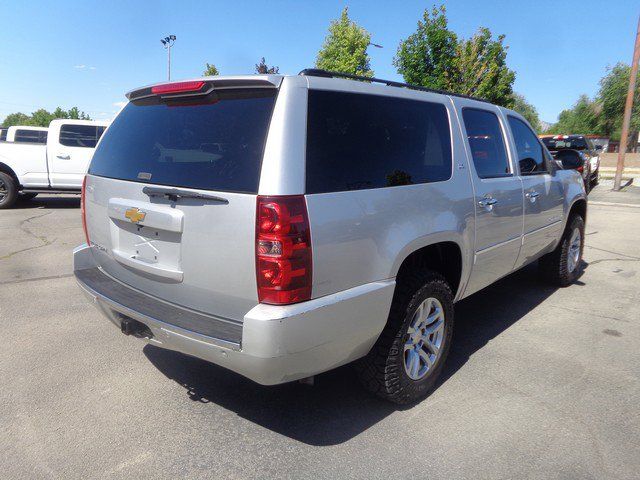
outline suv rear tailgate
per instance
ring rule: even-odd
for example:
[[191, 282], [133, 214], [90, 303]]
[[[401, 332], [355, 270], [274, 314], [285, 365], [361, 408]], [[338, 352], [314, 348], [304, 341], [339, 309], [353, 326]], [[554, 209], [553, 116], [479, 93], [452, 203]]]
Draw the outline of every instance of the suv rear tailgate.
[[116, 280], [141, 292], [192, 310], [240, 322], [246, 313], [258, 303], [255, 270], [255, 226], [256, 202], [263, 151], [277, 92], [274, 85], [266, 88], [226, 88], [219, 92], [213, 89], [200, 96], [172, 99], [148, 96], [138, 101], [132, 100], [122, 111], [105, 134], [96, 151], [86, 181], [85, 206], [88, 236], [96, 260], [101, 269]]

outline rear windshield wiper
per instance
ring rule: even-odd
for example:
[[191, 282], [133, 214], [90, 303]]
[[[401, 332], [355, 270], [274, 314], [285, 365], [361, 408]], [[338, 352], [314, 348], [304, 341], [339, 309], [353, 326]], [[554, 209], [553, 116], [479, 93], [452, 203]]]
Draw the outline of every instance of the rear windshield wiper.
[[143, 192], [150, 197], [163, 197], [173, 201], [176, 201], [181, 198], [192, 198], [203, 199], [223, 204], [227, 204], [229, 203], [227, 199], [217, 196], [209, 194], [190, 191], [177, 188], [147, 187], [143, 187]]

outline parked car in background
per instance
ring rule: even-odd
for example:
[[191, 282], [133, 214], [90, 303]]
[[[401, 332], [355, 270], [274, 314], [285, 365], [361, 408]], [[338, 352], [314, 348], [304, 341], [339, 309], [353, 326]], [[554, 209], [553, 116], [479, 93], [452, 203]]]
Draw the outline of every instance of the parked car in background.
[[590, 162], [588, 158], [579, 151], [570, 149], [562, 149], [552, 152], [553, 157], [560, 168], [575, 170], [582, 176], [585, 187], [585, 191], [588, 192], [590, 185]]
[[46, 144], [47, 141], [48, 127], [24, 126], [12, 126], [8, 127], [6, 141], [9, 142], [39, 144]]
[[585, 183], [585, 187], [588, 191], [599, 182], [599, 172], [600, 160], [599, 156], [603, 149], [602, 145], [595, 145], [591, 139], [584, 135], [543, 135], [541, 138], [546, 147], [552, 152], [565, 149], [577, 150], [589, 163], [588, 169], [589, 171], [588, 181]]
[[104, 315], [123, 332], [155, 345], [200, 357], [268, 385], [298, 380], [354, 361], [364, 387], [397, 404], [415, 401], [433, 389], [452, 342], [455, 303], [538, 258], [545, 275], [557, 285], [566, 286], [579, 276], [588, 202], [578, 173], [557, 168], [551, 156], [521, 114], [483, 101], [397, 83], [310, 69], [298, 76], [258, 75], [230, 77], [220, 76], [143, 87], [127, 94], [129, 101], [108, 129], [95, 152], [83, 187], [82, 214], [87, 243], [74, 250], [74, 270], [78, 283]]
[[[29, 132], [33, 141], [25, 142], [16, 140], [24, 127], [10, 127], [8, 133], [12, 140], [0, 143], [0, 209], [11, 207], [18, 198], [27, 199], [35, 197], [39, 193], [80, 193], [83, 179], [97, 143], [109, 122], [81, 120], [53, 120], [47, 130], [24, 130]], [[41, 141], [43, 133], [47, 135], [45, 144]]]
[[1, 128], [0, 129], [0, 142], [5, 141], [6, 141], [8, 131], [8, 127], [3, 127]]

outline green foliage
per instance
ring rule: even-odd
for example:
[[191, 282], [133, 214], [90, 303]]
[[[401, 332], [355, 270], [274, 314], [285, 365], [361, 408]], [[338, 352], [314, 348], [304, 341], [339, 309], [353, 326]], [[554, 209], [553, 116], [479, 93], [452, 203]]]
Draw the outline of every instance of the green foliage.
[[20, 112], [16, 112], [18, 113], [13, 113], [8, 115], [0, 125], [4, 127], [19, 125], [28, 125], [30, 120], [30, 116]]
[[473, 37], [459, 41], [456, 50], [456, 55], [454, 59], [454, 69], [455, 75], [449, 88], [453, 92], [482, 98], [499, 105], [507, 107], [511, 107], [513, 103], [513, 91], [512, 87], [515, 80], [515, 73], [506, 66], [507, 48], [504, 44], [504, 35], [500, 35], [494, 40], [489, 29], [481, 27]]
[[456, 34], [448, 29], [445, 6], [441, 6], [438, 8], [434, 7], [430, 15], [428, 10], [424, 10], [423, 19], [418, 21], [417, 30], [406, 39], [400, 42], [396, 56], [393, 61], [395, 66], [406, 82], [434, 89], [450, 89], [454, 81], [456, 65], [455, 58], [458, 42]]
[[509, 107], [513, 102], [512, 87], [516, 74], [506, 66], [507, 48], [504, 44], [504, 34], [494, 39], [489, 29], [481, 27], [474, 36], [468, 39], [459, 39], [457, 35], [449, 29], [444, 5], [424, 12], [423, 17], [418, 23], [416, 31], [400, 43], [393, 63], [406, 82], [431, 88], [480, 97], [497, 104]]
[[219, 75], [219, 72], [216, 66], [213, 64], [206, 63], [206, 67], [204, 73], [203, 71], [203, 76], [214, 76]]
[[48, 127], [51, 121], [55, 119], [74, 119], [91, 120], [90, 116], [80, 110], [76, 107], [72, 107], [70, 110], [66, 111], [59, 107], [52, 113], [44, 109], [38, 109], [30, 115], [27, 115], [19, 112], [10, 114], [5, 118], [1, 125], [5, 127], [17, 125], [32, 126], [37, 126]]
[[588, 96], [583, 94], [579, 98], [572, 108], [562, 111], [559, 116], [558, 122], [551, 126], [546, 133], [563, 134], [599, 134], [598, 127], [598, 109], [596, 103], [590, 100]]
[[[623, 114], [627, 95], [630, 71], [630, 67], [622, 63], [618, 63], [613, 67], [609, 69], [607, 74], [600, 80], [600, 89], [597, 96], [600, 110], [597, 123], [599, 131], [603, 134], [619, 140], [621, 131]], [[636, 87], [632, 112], [630, 128], [630, 135], [636, 135], [640, 128], [640, 82], [636, 82]]]
[[367, 52], [367, 48], [370, 42], [370, 34], [364, 29], [349, 19], [347, 6], [345, 7], [339, 19], [332, 21], [329, 27], [329, 32], [319, 53], [316, 60], [316, 68], [363, 76], [372, 77], [373, 73], [370, 67], [370, 61]]
[[536, 132], [540, 133], [542, 127], [537, 110], [532, 104], [528, 103], [523, 95], [514, 92], [512, 96], [512, 103], [511, 108], [522, 115], [530, 124]]
[[262, 57], [259, 63], [255, 65], [255, 72], [258, 74], [278, 74], [279, 72], [279, 67], [275, 66], [270, 67], [266, 64], [265, 59], [266, 58]]

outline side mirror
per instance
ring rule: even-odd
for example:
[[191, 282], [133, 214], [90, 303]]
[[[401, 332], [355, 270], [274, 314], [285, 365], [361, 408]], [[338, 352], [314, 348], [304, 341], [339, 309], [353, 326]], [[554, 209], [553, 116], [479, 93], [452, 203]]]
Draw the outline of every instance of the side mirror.
[[562, 150], [555, 153], [554, 158], [561, 163], [563, 169], [578, 169], [583, 166], [584, 162], [582, 158], [578, 152], [574, 150]]
[[530, 173], [535, 171], [537, 167], [537, 163], [536, 162], [533, 158], [527, 157], [528, 158], [521, 159], [519, 162], [520, 172], [523, 173]]

